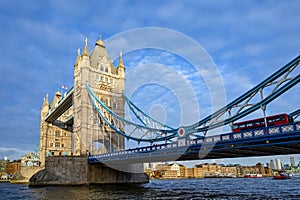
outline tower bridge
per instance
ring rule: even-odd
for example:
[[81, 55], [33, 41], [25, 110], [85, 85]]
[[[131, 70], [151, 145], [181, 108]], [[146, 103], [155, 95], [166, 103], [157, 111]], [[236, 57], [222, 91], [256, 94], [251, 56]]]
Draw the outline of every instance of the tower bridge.
[[[87, 165], [83, 164], [86, 170], [85, 174], [95, 174], [88, 181], [86, 176], [86, 182], [101, 183], [105, 182], [100, 178], [105, 176], [102, 166], [119, 165], [126, 166], [125, 169], [139, 168], [143, 162], [149, 162], [204, 159], [213, 158], [226, 158], [300, 153], [300, 124], [296, 120], [300, 112], [298, 107], [290, 114], [296, 122], [288, 124], [249, 130], [237, 133], [223, 133], [219, 135], [209, 135], [210, 130], [227, 125], [231, 126], [236, 121], [260, 109], [266, 118], [266, 109], [267, 105], [300, 82], [300, 74], [293, 74], [299, 66], [300, 56], [295, 58], [257, 85], [227, 105], [208, 116], [189, 126], [173, 128], [154, 119], [140, 109], [124, 95], [125, 85], [125, 69], [121, 51], [118, 64], [114, 66], [107, 52], [101, 37], [96, 43], [93, 51], [89, 54], [87, 38], [82, 54], [78, 49], [78, 55], [74, 65], [74, 86], [63, 96], [57, 92], [50, 105], [46, 96], [41, 111], [40, 136], [40, 158], [42, 165], [46, 165], [46, 169], [51, 170], [49, 166], [56, 168], [50, 161], [57, 164], [53, 156], [79, 156], [83, 157]], [[139, 148], [125, 149], [125, 140], [136, 140], [138, 147], [141, 142], [149, 144]], [[124, 111], [125, 103], [137, 119], [138, 123], [126, 119]], [[126, 177], [132, 182], [142, 182], [146, 180], [142, 175], [136, 176], [127, 173]], [[125, 176], [121, 172], [110, 169], [106, 173], [115, 174], [112, 176]], [[109, 182], [116, 182], [120, 181], [116, 179]], [[60, 159], [59, 163], [65, 163]], [[33, 180], [37, 181], [37, 175]], [[121, 182], [127, 182], [122, 178]]]

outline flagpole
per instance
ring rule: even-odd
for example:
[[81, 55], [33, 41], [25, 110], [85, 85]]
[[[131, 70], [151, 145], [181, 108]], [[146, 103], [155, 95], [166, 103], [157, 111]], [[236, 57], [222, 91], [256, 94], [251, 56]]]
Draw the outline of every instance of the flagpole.
[[67, 85], [66, 87], [64, 84], [62, 84], [61, 89], [62, 91], [64, 88], [65, 92], [63, 95], [62, 93], [63, 97], [65, 97], [67, 89]]
[[63, 99], [63, 94], [62, 87], [61, 85], [61, 89], [60, 89], [62, 97]]

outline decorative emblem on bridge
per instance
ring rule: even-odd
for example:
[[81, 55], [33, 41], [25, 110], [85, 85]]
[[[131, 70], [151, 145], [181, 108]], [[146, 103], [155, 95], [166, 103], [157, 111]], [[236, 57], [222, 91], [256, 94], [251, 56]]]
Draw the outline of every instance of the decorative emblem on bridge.
[[179, 137], [184, 137], [185, 136], [185, 132], [186, 132], [185, 128], [181, 127], [180, 127], [177, 132]]

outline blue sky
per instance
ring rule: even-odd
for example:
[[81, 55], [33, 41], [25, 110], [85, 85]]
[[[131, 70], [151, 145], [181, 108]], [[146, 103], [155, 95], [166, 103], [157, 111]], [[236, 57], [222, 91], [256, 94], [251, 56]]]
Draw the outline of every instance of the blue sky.
[[[0, 23], [1, 27], [0, 36], [1, 51], [0, 96], [0, 157], [5, 155], [11, 158], [16, 158], [28, 151], [33, 151], [39, 139], [39, 118], [42, 101], [46, 93], [51, 97], [63, 84], [72, 87], [73, 66], [77, 55], [77, 48], [83, 49], [85, 36], [90, 40], [89, 46], [91, 50], [95, 41], [99, 39], [100, 33], [105, 40], [114, 35], [127, 30], [146, 27], [159, 27], [171, 29], [186, 35], [200, 44], [207, 52], [215, 63], [218, 69], [225, 87], [227, 103], [255, 85], [295, 57], [300, 54], [300, 35], [299, 12], [300, 2], [296, 0], [278, 1], [274, 0], [266, 1], [253, 0], [245, 1], [230, 0], [196, 1], [117, 1], [65, 1], [13, 0], [9, 1], [0, 0]], [[124, 61], [128, 71], [136, 65], [145, 64], [155, 62], [170, 66], [184, 76], [197, 92], [197, 97], [203, 102], [200, 116], [203, 117], [208, 113], [206, 101], [207, 88], [202, 80], [189, 75], [194, 73], [185, 61], [169, 53], [155, 50], [151, 51], [142, 50], [129, 53], [124, 56]], [[172, 112], [170, 103], [162, 104], [167, 99], [172, 99], [172, 95], [161, 99], [157, 102], [149, 101], [141, 102], [146, 92], [157, 87], [149, 85], [134, 94], [133, 100], [145, 110], [171, 124], [173, 119], [168, 117]], [[299, 85], [275, 102], [268, 110], [269, 114], [284, 112], [288, 113], [299, 108]], [[176, 127], [180, 122], [173, 122]], [[151, 98], [156, 99], [160, 94]]]

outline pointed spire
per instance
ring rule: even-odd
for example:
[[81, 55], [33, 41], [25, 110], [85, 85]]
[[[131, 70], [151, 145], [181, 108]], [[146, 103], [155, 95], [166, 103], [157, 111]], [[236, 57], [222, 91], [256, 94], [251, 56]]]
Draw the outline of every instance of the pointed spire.
[[78, 57], [77, 58], [81, 57], [80, 56], [80, 49], [79, 47], [77, 51]]
[[97, 45], [104, 47], [105, 47], [105, 46], [102, 40], [102, 36], [100, 34], [100, 39], [96, 42], [96, 46]]
[[44, 98], [43, 102], [43, 106], [50, 104], [48, 102], [48, 93], [47, 93]]
[[88, 45], [88, 40], [86, 37], [85, 41], [85, 45], [84, 50], [82, 56], [89, 56]]
[[120, 51], [120, 56], [118, 66], [120, 66], [124, 67], [124, 65], [122, 57], [122, 51]]
[[117, 70], [118, 70], [118, 74], [120, 77], [125, 79], [125, 67], [123, 61], [122, 55], [122, 51], [120, 51], [120, 56], [118, 65]]
[[48, 102], [48, 95], [49, 97], [48, 92], [44, 98], [44, 101], [47, 102]]
[[78, 48], [77, 53], [78, 53], [77, 58], [75, 64], [76, 65], [78, 65], [78, 63], [81, 57], [80, 52], [80, 48]]
[[44, 118], [47, 114], [49, 111], [49, 106], [48, 97], [48, 93], [47, 93], [44, 98], [44, 99], [41, 110], [41, 119], [45, 119]]

